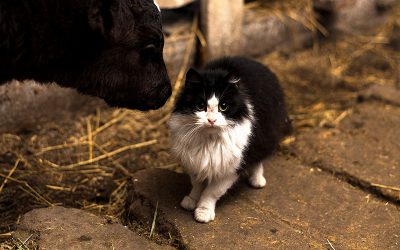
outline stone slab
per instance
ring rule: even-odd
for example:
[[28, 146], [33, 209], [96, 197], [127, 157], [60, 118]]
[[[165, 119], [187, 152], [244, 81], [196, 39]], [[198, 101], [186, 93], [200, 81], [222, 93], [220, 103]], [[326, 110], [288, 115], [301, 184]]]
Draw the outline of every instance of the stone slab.
[[122, 225], [117, 223], [109, 223], [104, 219], [79, 209], [59, 207], [36, 209], [29, 212], [22, 217], [21, 222], [13, 236], [23, 241], [28, 238], [32, 233], [36, 235], [31, 239], [36, 239], [39, 249], [59, 250], [70, 249], [83, 249], [87, 250], [92, 249], [100, 250], [104, 249], [175, 249], [168, 246], [161, 246], [147, 240], [137, 235]]
[[[150, 204], [151, 208], [147, 212], [143, 210], [135, 215], [137, 219], [149, 220], [154, 212], [155, 203], [158, 203], [158, 216], [160, 222], [171, 224], [170, 228], [177, 231], [176, 236], [180, 238], [183, 246], [189, 249], [328, 249], [328, 240], [338, 249], [398, 249], [400, 245], [400, 213], [399, 208], [392, 204], [387, 204], [356, 188], [326, 173], [305, 166], [293, 159], [287, 159], [283, 156], [278, 156], [266, 162], [265, 167], [267, 182], [266, 188], [259, 190], [252, 189], [245, 184], [240, 184], [235, 188], [217, 205], [215, 221], [208, 224], [201, 224], [194, 221], [191, 213], [180, 208], [179, 202], [189, 190], [189, 179], [186, 175], [158, 169], [150, 169], [141, 171], [135, 174], [135, 183], [131, 195], [133, 201], [140, 197], [142, 204]], [[136, 209], [132, 208], [129, 212], [135, 214]]]
[[349, 115], [335, 128], [330, 129], [318, 128], [297, 136], [296, 141], [293, 146], [294, 152], [303, 160], [308, 164], [315, 164], [332, 172], [343, 173], [350, 177], [380, 190], [383, 194], [398, 200], [400, 200], [400, 192], [377, 186], [374, 184], [389, 186], [400, 189], [400, 145], [399, 141], [400, 135], [400, 108], [393, 106], [380, 103], [362, 103], [354, 107]]

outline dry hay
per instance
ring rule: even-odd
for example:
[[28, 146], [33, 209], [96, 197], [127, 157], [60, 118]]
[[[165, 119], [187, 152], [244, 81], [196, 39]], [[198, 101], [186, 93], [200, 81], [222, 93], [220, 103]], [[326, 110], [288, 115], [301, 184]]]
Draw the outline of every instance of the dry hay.
[[388, 85], [394, 87], [400, 87], [400, 74], [399, 70], [400, 62], [400, 3], [397, 3], [391, 16], [384, 26], [379, 28], [379, 32], [371, 35], [337, 35], [326, 41], [326, 39], [311, 49], [302, 50], [295, 53], [278, 52], [270, 54], [260, 59], [272, 69], [278, 75], [285, 90], [292, 118], [297, 131], [322, 126], [334, 127], [352, 111], [351, 106], [357, 99], [358, 91], [374, 84]]
[[[315, 43], [317, 45], [316, 41], [318, 33], [320, 33], [325, 36], [329, 36], [329, 33], [325, 27], [319, 23], [317, 16], [313, 9], [313, 0], [287, 0], [283, 1], [277, 0], [257, 0], [248, 3], [244, 6], [248, 10], [255, 10], [248, 13], [247, 22], [253, 22], [259, 18], [264, 18], [267, 16], [275, 16], [289, 27], [291, 27], [295, 24], [300, 24], [306, 29], [312, 32]], [[296, 32], [294, 26], [293, 28], [293, 32]], [[297, 34], [294, 34], [295, 39]]]
[[[0, 134], [0, 241], [9, 238], [22, 214], [34, 208], [60, 205], [81, 208], [106, 216], [113, 220], [122, 219], [132, 173], [144, 168], [165, 168], [181, 172], [179, 164], [172, 158], [169, 152], [167, 121], [177, 93], [180, 89], [193, 47], [194, 41], [199, 34], [197, 30], [197, 18], [195, 18], [191, 30], [190, 38], [183, 62], [174, 87], [174, 95], [163, 109], [145, 113], [123, 110], [104, 109], [85, 117], [79, 117], [75, 120], [50, 124], [33, 133], [7, 134]], [[351, 112], [350, 106], [356, 99], [357, 91], [371, 84], [384, 84], [395, 85], [398, 81], [399, 51], [395, 51], [390, 41], [400, 39], [392, 36], [400, 28], [398, 7], [394, 16], [377, 35], [365, 37], [359, 36], [337, 38], [337, 42], [322, 43], [314, 48], [292, 53], [275, 52], [260, 59], [268, 65], [277, 73], [286, 92], [289, 109], [297, 131], [319, 126], [335, 126]], [[274, 13], [278, 15], [296, 12], [300, 6], [309, 6], [309, 1], [289, 1], [287, 5], [275, 5]], [[324, 30], [310, 18], [291, 15], [293, 19], [301, 20], [312, 30]], [[138, 225], [131, 225], [137, 231], [148, 236], [151, 231]], [[257, 1], [246, 6], [253, 8], [262, 2]], [[294, 141], [293, 136], [287, 140], [286, 145]], [[159, 239], [159, 243], [167, 243]], [[291, 6], [295, 2], [299, 4]]]
[[[168, 132], [164, 125], [158, 126], [154, 123], [155, 117], [148, 117], [141, 113], [124, 110], [118, 110], [104, 115], [109, 117], [105, 118], [89, 116], [76, 122], [76, 127], [64, 132], [62, 127], [54, 136], [65, 139], [61, 144], [53, 145], [57, 139], [43, 135], [20, 136], [4, 134], [1, 138], [2, 171], [0, 173], [0, 206], [2, 234], [12, 230], [17, 217], [35, 207], [44, 207], [58, 205], [78, 207], [98, 213], [119, 217], [123, 204], [127, 181], [133, 172], [146, 167], [174, 167], [174, 160], [169, 156], [167, 142]], [[12, 167], [8, 164], [15, 161]], [[52, 128], [44, 128], [45, 132]]]

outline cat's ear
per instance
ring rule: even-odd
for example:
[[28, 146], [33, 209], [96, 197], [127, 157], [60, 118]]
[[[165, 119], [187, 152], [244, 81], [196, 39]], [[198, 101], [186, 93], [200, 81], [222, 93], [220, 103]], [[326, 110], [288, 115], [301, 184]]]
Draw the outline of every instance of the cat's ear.
[[191, 68], [190, 68], [186, 74], [186, 84], [199, 83], [201, 83], [202, 79], [202, 77], [199, 72], [198, 73], [195, 69]]
[[239, 86], [238, 85], [240, 81], [240, 77], [234, 72], [232, 71], [228, 73], [225, 77], [225, 79], [228, 83], [235, 84], [235, 86]]

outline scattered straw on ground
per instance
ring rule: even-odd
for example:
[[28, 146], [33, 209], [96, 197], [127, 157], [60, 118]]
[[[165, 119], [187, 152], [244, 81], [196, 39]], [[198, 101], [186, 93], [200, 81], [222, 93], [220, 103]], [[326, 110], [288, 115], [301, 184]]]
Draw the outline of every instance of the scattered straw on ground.
[[[146, 113], [123, 110], [104, 109], [86, 117], [77, 117], [75, 121], [56, 122], [32, 132], [16, 134], [0, 134], [0, 241], [9, 237], [21, 215], [34, 208], [61, 205], [81, 208], [117, 219], [122, 216], [129, 186], [129, 180], [134, 172], [144, 168], [157, 167], [180, 171], [179, 164], [169, 155], [168, 132], [166, 124], [176, 96], [183, 83], [183, 80], [196, 39], [202, 37], [198, 30], [197, 17], [192, 24], [187, 49], [174, 88], [173, 96], [163, 109]], [[296, 131], [321, 126], [336, 126], [352, 112], [351, 105], [355, 100], [357, 91], [371, 84], [379, 84], [396, 85], [399, 79], [400, 54], [390, 46], [390, 40], [396, 28], [400, 27], [398, 14], [375, 36], [357, 36], [340, 39], [335, 43], [321, 43], [318, 49], [309, 49], [292, 53], [273, 53], [260, 59], [277, 73], [286, 93], [289, 110], [295, 126]], [[302, 17], [295, 15], [297, 9], [302, 3], [304, 8], [309, 8], [309, 1], [295, 1], [297, 6], [283, 5], [277, 6], [272, 9], [276, 15], [286, 14], [313, 30], [325, 33], [312, 16]], [[296, 138], [288, 137], [284, 144], [291, 144]], [[255, 8], [260, 2], [256, 2], [246, 8]], [[398, 189], [386, 186], [382, 188]]]

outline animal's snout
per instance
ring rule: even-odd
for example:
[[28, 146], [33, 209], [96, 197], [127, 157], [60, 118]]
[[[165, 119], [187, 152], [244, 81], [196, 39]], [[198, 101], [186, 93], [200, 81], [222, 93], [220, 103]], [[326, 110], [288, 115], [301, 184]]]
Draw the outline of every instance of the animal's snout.
[[170, 83], [169, 81], [165, 83], [152, 90], [152, 94], [151, 95], [146, 101], [147, 105], [152, 109], [157, 109], [163, 106], [171, 95], [172, 93], [172, 88]]

